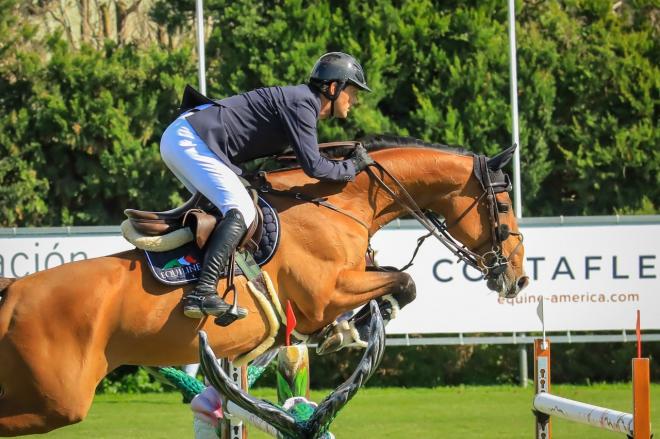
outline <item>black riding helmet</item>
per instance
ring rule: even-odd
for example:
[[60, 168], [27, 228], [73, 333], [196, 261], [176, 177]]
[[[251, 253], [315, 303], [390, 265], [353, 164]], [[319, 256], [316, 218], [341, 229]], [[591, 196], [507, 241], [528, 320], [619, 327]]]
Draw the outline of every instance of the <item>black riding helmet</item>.
[[[319, 59], [315, 64], [310, 75], [309, 81], [311, 85], [318, 89], [324, 96], [332, 102], [331, 116], [334, 114], [334, 103], [343, 89], [348, 85], [352, 85], [361, 90], [371, 92], [371, 89], [367, 86], [363, 69], [357, 60], [352, 56], [342, 52], [331, 52], [323, 55]], [[328, 85], [333, 82], [338, 82], [334, 95], [330, 93]]]

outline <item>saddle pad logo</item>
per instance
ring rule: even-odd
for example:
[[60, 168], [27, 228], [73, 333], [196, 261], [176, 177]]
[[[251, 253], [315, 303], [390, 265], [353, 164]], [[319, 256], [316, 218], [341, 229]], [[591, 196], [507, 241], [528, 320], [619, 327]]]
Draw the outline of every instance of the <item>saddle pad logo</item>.
[[[200, 277], [202, 266], [203, 254], [193, 241], [170, 251], [162, 252], [144, 251], [150, 270], [156, 279], [165, 284], [172, 285], [178, 285], [196, 282]], [[272, 257], [279, 243], [279, 222], [277, 212], [260, 196], [259, 205], [264, 217], [264, 221], [261, 239], [258, 250], [253, 255], [254, 259], [260, 266], [268, 262]], [[236, 275], [243, 274], [237, 266], [235, 270]]]
[[198, 260], [192, 255], [189, 254], [182, 257], [173, 259], [165, 264], [163, 267], [163, 270], [172, 269], [180, 267], [192, 267], [199, 266]]
[[154, 276], [162, 282], [170, 285], [185, 284], [199, 279], [202, 266], [201, 262], [202, 256], [201, 252], [193, 242], [176, 249], [166, 252], [153, 252], [145, 251], [146, 256], [151, 270]]

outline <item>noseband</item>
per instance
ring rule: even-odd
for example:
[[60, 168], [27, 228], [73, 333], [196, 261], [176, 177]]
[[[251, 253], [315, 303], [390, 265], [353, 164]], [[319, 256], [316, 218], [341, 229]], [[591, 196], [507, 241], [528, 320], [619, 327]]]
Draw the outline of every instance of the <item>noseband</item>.
[[[483, 155], [474, 155], [473, 173], [480, 183], [483, 192], [456, 220], [449, 224], [445, 221], [440, 220], [437, 214], [429, 210], [422, 210], [403, 186], [390, 172], [377, 162], [366, 169], [369, 174], [390, 196], [424, 227], [430, 232], [426, 235], [420, 237], [411, 259], [400, 271], [407, 269], [412, 265], [420, 247], [426, 238], [434, 236], [457, 257], [468, 265], [480, 271], [486, 279], [495, 278], [504, 273], [510, 262], [510, 258], [518, 251], [523, 241], [523, 234], [511, 231], [508, 225], [501, 223], [500, 217], [502, 213], [507, 213], [510, 205], [497, 201], [496, 193], [508, 192], [512, 189], [508, 175], [501, 170], [491, 171], [487, 165], [488, 158]], [[455, 226], [474, 208], [485, 198], [486, 200], [491, 235], [490, 248], [481, 254], [469, 249], [450, 235], [449, 229]], [[506, 257], [503, 253], [503, 244], [510, 236], [517, 236], [519, 241], [513, 251]], [[398, 189], [398, 194], [384, 182], [382, 178], [373, 171], [373, 167], [377, 168], [394, 182]]]

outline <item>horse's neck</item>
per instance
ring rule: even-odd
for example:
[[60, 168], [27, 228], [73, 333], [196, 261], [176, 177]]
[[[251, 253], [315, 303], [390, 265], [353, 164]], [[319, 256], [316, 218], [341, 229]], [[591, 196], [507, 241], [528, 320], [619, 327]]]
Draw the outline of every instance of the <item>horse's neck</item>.
[[[374, 152], [371, 156], [398, 180], [420, 207], [427, 207], [431, 204], [439, 207], [438, 213], [445, 215], [450, 211], [451, 197], [463, 192], [472, 174], [472, 157], [428, 148], [394, 148]], [[341, 191], [337, 192], [337, 183], [323, 183], [307, 176], [300, 170], [271, 173], [268, 179], [276, 189], [287, 189], [326, 199], [335, 206], [350, 213], [364, 223], [370, 225], [370, 234], [374, 233], [388, 223], [407, 214], [407, 210], [398, 203], [370, 176], [365, 171], [358, 175], [354, 184], [348, 184]], [[402, 192], [387, 176], [382, 175], [383, 180], [397, 193]]]
[[[449, 211], [452, 197], [462, 194], [469, 183], [472, 172], [472, 157], [444, 151], [422, 148], [406, 148], [400, 149], [386, 150], [373, 154], [374, 159], [390, 172], [402, 185], [420, 207], [437, 206], [439, 213], [446, 216]], [[379, 188], [373, 202], [374, 210], [373, 233], [388, 223], [400, 217], [407, 215], [408, 211], [383, 190]], [[401, 192], [386, 175], [383, 180], [397, 193]]]

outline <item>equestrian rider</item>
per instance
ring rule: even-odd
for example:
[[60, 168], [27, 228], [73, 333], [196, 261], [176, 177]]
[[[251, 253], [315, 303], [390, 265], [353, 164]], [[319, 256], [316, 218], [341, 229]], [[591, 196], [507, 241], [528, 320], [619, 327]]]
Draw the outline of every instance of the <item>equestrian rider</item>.
[[[319, 153], [317, 138], [317, 120], [331, 117], [346, 118], [351, 107], [356, 103], [358, 90], [371, 91], [367, 85], [362, 67], [352, 56], [338, 51], [324, 54], [314, 65], [308, 83], [291, 86], [262, 88], [216, 101], [197, 94], [202, 99], [192, 100], [196, 105], [192, 108], [185, 106], [186, 94], [183, 100], [184, 113], [168, 126], [161, 139], [160, 149], [163, 160], [167, 166], [191, 193], [200, 192], [219, 209], [224, 218], [216, 227], [207, 244], [201, 275], [196, 287], [184, 297], [184, 314], [191, 318], [200, 318], [205, 315], [221, 316], [231, 308], [216, 292], [217, 284], [230, 258], [256, 216], [256, 211], [252, 200], [239, 178], [241, 171], [236, 165], [256, 158], [269, 156], [281, 152], [290, 144], [305, 174], [320, 180], [344, 182], [353, 180], [371, 161], [363, 148], [359, 148], [345, 161], [328, 160]], [[239, 308], [239, 318], [245, 317], [247, 311]]]

